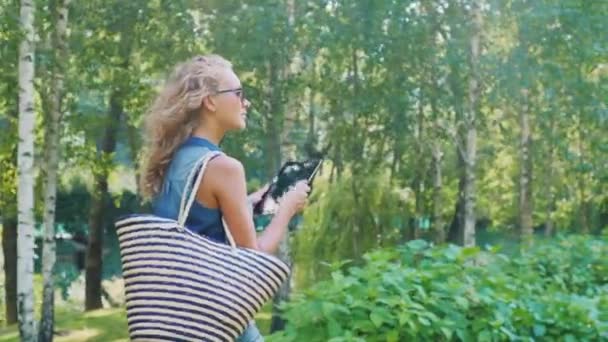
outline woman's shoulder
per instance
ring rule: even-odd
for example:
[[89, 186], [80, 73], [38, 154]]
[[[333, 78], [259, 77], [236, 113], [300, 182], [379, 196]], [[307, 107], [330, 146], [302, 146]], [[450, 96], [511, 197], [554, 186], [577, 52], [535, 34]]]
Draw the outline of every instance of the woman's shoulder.
[[173, 162], [180, 165], [188, 165], [193, 164], [208, 153], [211, 152], [209, 149], [202, 146], [190, 145], [181, 145], [176, 151], [173, 157]]
[[203, 146], [189, 145], [183, 145], [176, 150], [172, 158], [168, 172], [168, 176], [173, 179], [181, 179], [186, 177], [198, 161], [207, 154], [211, 152], [211, 150]]
[[221, 154], [214, 158], [209, 162], [208, 169], [210, 173], [214, 173], [223, 177], [229, 178], [238, 177], [244, 177], [245, 173], [243, 165], [239, 160], [233, 157], [223, 154]]

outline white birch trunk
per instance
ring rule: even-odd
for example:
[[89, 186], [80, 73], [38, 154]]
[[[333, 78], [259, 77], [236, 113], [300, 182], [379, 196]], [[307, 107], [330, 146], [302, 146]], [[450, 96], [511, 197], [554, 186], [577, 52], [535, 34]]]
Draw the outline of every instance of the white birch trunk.
[[544, 233], [546, 237], [552, 236], [554, 228], [554, 213], [556, 209], [556, 200], [554, 183], [555, 171], [555, 167], [554, 162], [556, 158], [555, 153], [556, 153], [555, 140], [555, 121], [550, 122], [549, 154], [549, 158], [547, 163], [548, 167], [547, 176], [543, 177], [544, 181], [544, 189], [546, 189], [547, 199], [547, 209]]
[[479, 3], [472, 3], [472, 19], [473, 23], [470, 41], [470, 49], [469, 62], [471, 70], [471, 74], [469, 79], [468, 100], [469, 107], [466, 114], [465, 121], [466, 128], [464, 159], [465, 163], [464, 206], [464, 213], [463, 246], [474, 246], [476, 242], [475, 231], [475, 225], [476, 219], [475, 206], [476, 186], [475, 181], [477, 132], [476, 131], [476, 118], [479, 107], [480, 80], [479, 71], [479, 60], [481, 32], [481, 11]]
[[43, 298], [39, 336], [40, 341], [52, 341], [54, 326], [54, 290], [53, 273], [56, 257], [55, 231], [54, 227], [55, 223], [56, 196], [57, 190], [57, 174], [59, 158], [59, 126], [62, 110], [63, 87], [67, 50], [66, 41], [69, 0], [58, 1], [55, 35], [53, 40], [54, 64], [52, 76], [51, 105], [47, 123], [46, 132], [45, 159], [47, 163], [46, 171], [44, 213], [44, 238], [42, 263], [43, 281]]
[[520, 122], [520, 161], [519, 198], [519, 217], [521, 233], [521, 239], [526, 243], [531, 243], [533, 239], [532, 204], [532, 178], [531, 133], [529, 113], [529, 104], [528, 89], [523, 89], [521, 94], [523, 103], [519, 114]]
[[34, 302], [33, 279], [34, 265], [33, 260], [34, 252], [34, 137], [35, 114], [34, 109], [34, 24], [35, 6], [32, 0], [21, 0], [20, 18], [21, 26], [24, 33], [23, 39], [20, 43], [18, 69], [19, 77], [18, 81], [19, 87], [19, 132], [18, 155], [18, 218], [17, 299], [19, 330], [22, 341], [36, 341], [37, 337], [34, 318]]
[[[289, 300], [292, 286], [291, 281], [291, 274], [284, 284], [280, 288], [274, 297], [270, 330], [273, 332], [283, 330], [286, 323], [281, 316], [280, 304]], [[281, 145], [281, 133], [288, 131], [290, 125], [285, 126], [285, 122], [289, 114], [286, 114], [280, 123], [274, 118], [272, 133], [276, 136], [274, 142], [277, 148], [270, 151], [276, 152], [276, 158], [277, 165], [281, 165], [281, 158], [283, 149]], [[291, 264], [290, 260], [291, 254], [291, 249], [288, 230], [280, 244], [277, 252], [277, 256], [286, 263]], [[279, 82], [287, 79], [290, 65], [289, 59], [280, 69], [275, 66], [272, 66], [278, 74], [279, 81], [271, 78], [270, 88], [273, 93], [277, 91], [273, 88], [280, 86]], [[295, 19], [295, 0], [287, 0], [285, 2], [288, 19], [287, 23], [292, 30]], [[272, 109], [276, 112], [278, 108], [273, 105], [278, 103], [274, 100]], [[286, 113], [289, 111], [282, 111]]]
[[440, 244], [444, 243], [446, 239], [446, 234], [441, 214], [441, 207], [443, 204], [441, 192], [442, 192], [442, 165], [443, 153], [441, 149], [441, 145], [438, 137], [432, 146], [433, 168], [433, 223], [434, 239], [435, 243]]

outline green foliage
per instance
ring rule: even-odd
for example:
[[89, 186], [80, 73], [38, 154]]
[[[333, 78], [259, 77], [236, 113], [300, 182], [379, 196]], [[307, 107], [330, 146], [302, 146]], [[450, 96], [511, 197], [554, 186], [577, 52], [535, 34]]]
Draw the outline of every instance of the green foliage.
[[18, 2], [3, 0], [0, 3], [0, 117], [0, 152], [0, 196], [0, 212], [7, 216], [16, 217], [17, 213], [16, 206], [16, 193], [17, 175], [16, 168], [18, 131], [17, 126], [17, 113], [18, 87], [12, 85], [17, 83], [18, 40], [19, 36], [19, 16], [15, 14], [18, 8]]
[[[442, 156], [442, 222], [449, 223], [458, 193], [459, 164], [452, 134], [460, 132], [470, 70], [467, 60], [471, 30], [468, 9], [471, 1], [290, 1], [286, 0], [240, 1], [92, 1], [70, 4], [67, 71], [61, 136], [62, 168], [90, 169], [93, 173], [105, 171], [127, 155], [135, 168], [142, 142], [137, 129], [156, 89], [172, 65], [197, 53], [220, 53], [233, 62], [252, 103], [247, 133], [230, 134], [221, 147], [244, 163], [248, 175], [264, 182], [276, 171], [277, 161], [310, 152], [309, 147], [325, 150], [339, 173], [367, 174], [371, 169], [390, 173], [390, 178], [415, 191], [417, 216], [431, 216], [433, 184], [432, 147], [438, 147]], [[596, 228], [605, 210], [598, 209], [606, 198], [606, 123], [606, 43], [605, 37], [608, 9], [607, 2], [574, 0], [565, 2], [512, 0], [504, 2], [488, 1], [484, 7], [483, 44], [479, 68], [483, 80], [479, 112], [478, 215], [488, 217], [496, 227], [517, 228], [518, 112], [521, 107], [521, 88], [530, 87], [529, 103], [534, 144], [532, 182], [535, 226], [552, 219], [557, 230], [565, 230], [582, 215]], [[0, 168], [9, 172], [2, 174], [2, 212], [9, 212], [15, 190], [13, 148], [16, 142], [17, 80], [18, 1], [2, 0], [0, 4], [0, 72], [0, 127], [6, 133], [0, 137]], [[111, 95], [117, 96], [123, 110], [116, 155], [99, 157], [97, 152], [106, 124]], [[40, 2], [37, 23], [41, 39], [36, 63], [49, 69], [55, 61], [45, 43], [54, 28], [49, 4]], [[50, 81], [45, 73], [37, 69], [36, 80], [41, 102]]]
[[[73, 233], [86, 233], [88, 229], [88, 210], [91, 200], [89, 192], [86, 185], [79, 179], [73, 179], [72, 183], [67, 186], [60, 186], [57, 196], [56, 222], [61, 223], [64, 227], [66, 232]], [[129, 191], [123, 191], [119, 193], [109, 195], [105, 202], [107, 202], [103, 220], [107, 229], [113, 229], [113, 222], [119, 216], [144, 210], [149, 210], [149, 208], [142, 209], [141, 200], [137, 195]]]
[[284, 307], [288, 323], [286, 330], [272, 336], [268, 341], [398, 341], [411, 340], [454, 341], [561, 340], [599, 340], [608, 336], [608, 258], [608, 239], [577, 236], [568, 236], [537, 245], [510, 258], [498, 252], [496, 247], [483, 252], [477, 248], [462, 248], [451, 245], [438, 248], [430, 246], [422, 240], [414, 240], [401, 247], [374, 251], [365, 255], [365, 264], [360, 267], [352, 267], [345, 271], [333, 271], [331, 280], [320, 282], [296, 297]]
[[328, 277], [328, 269], [319, 266], [325, 262], [331, 263], [341, 260], [359, 260], [362, 254], [372, 249], [393, 244], [403, 239], [405, 229], [412, 214], [413, 199], [407, 196], [412, 194], [406, 189], [401, 190], [390, 183], [388, 176], [380, 172], [368, 174], [364, 177], [345, 176], [333, 182], [329, 182], [322, 178], [315, 182], [310, 204], [304, 213], [303, 226], [295, 237], [294, 258], [297, 262], [299, 271], [296, 275], [297, 287], [305, 287], [312, 282]]
[[64, 224], [67, 232], [73, 233], [80, 232], [86, 232], [86, 226], [88, 223], [88, 209], [90, 205], [90, 199], [89, 191], [86, 186], [79, 179], [74, 179], [70, 185], [66, 187], [62, 186], [59, 187], [57, 195], [56, 212], [56, 217], [55, 221]]

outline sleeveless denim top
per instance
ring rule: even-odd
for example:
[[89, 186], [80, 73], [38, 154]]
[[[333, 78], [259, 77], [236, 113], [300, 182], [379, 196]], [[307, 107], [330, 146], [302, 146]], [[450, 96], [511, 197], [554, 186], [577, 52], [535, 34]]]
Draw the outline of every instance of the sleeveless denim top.
[[[171, 161], [164, 177], [162, 187], [159, 193], [153, 201], [153, 209], [155, 215], [171, 219], [177, 219], [179, 212], [179, 208], [186, 181], [196, 162], [206, 154], [212, 151], [220, 151], [219, 147], [205, 139], [197, 137], [189, 137], [178, 149], [175, 153]], [[206, 208], [195, 199], [186, 221], [186, 228], [198, 234], [203, 235], [213, 240], [224, 243], [228, 242], [223, 228], [220, 209], [216, 209]]]

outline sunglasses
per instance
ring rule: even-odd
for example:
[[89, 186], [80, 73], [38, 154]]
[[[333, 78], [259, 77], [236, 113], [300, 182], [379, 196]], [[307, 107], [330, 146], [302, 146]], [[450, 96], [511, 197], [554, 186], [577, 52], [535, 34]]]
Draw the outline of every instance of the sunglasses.
[[243, 88], [234, 88], [236, 89], [232, 89], [220, 90], [215, 93], [216, 94], [229, 93], [233, 93], [240, 98], [240, 99], [242, 103], [245, 99], [244, 90]]

